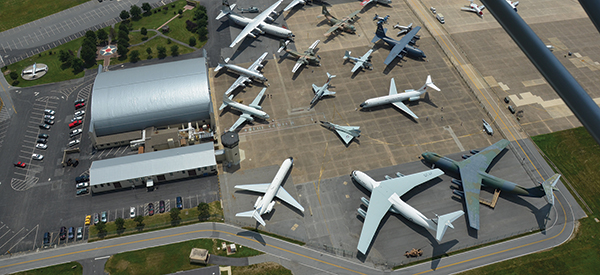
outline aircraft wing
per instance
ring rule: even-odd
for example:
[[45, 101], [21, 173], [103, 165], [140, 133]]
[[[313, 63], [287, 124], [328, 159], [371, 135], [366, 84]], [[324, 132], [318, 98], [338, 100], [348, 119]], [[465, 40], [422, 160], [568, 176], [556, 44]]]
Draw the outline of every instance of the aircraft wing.
[[345, 144], [349, 144], [352, 140], [355, 137], [343, 131], [337, 130], [336, 131], [338, 134], [342, 139], [345, 143]]
[[294, 73], [303, 65], [304, 65], [304, 62], [300, 59], [299, 59], [294, 66], [292, 70], [293, 74]]
[[405, 105], [402, 101], [399, 101], [395, 102], [390, 103], [395, 106], [404, 112], [408, 114], [414, 118], [414, 119], [418, 119], [418, 117]]
[[314, 93], [318, 93], [316, 92], [318, 91], [320, 87], [319, 87], [314, 84], [312, 84], [312, 88]]
[[475, 12], [477, 12], [477, 10], [473, 9], [475, 8], [469, 7], [462, 7], [461, 10]]
[[270, 185], [270, 183], [263, 183], [261, 184], [252, 184], [238, 185], [234, 186], [234, 188], [239, 189], [257, 192], [262, 193], [266, 193]]
[[283, 9], [283, 11], [287, 11], [291, 9], [295, 6], [301, 3], [304, 3], [304, 0], [294, 0]]
[[260, 105], [260, 103], [262, 99], [267, 88], [266, 87], [261, 90], [261, 91], [256, 97], [253, 101], [249, 106], [250, 107], [261, 110], [262, 108]]
[[479, 197], [482, 179], [478, 172], [470, 170], [466, 170], [460, 169], [461, 178], [464, 194], [465, 204], [467, 209], [467, 213], [470, 227], [479, 230]]
[[241, 115], [240, 116], [237, 121], [233, 124], [229, 130], [230, 131], [235, 131], [235, 129], [236, 129], [245, 122], [249, 120], [251, 120], [251, 116], [245, 113]]
[[351, 71], [353, 73], [357, 70], [363, 66], [364, 61], [362, 60], [357, 60], [354, 66]]
[[352, 20], [352, 18], [353, 18], [362, 10], [359, 10], [355, 11], [353, 13], [349, 14], [347, 18], [350, 20]]
[[242, 40], [250, 33], [256, 29], [260, 24], [264, 22], [264, 21], [277, 7], [284, 0], [279, 0], [261, 13], [250, 22], [249, 22], [239, 35], [238, 35], [230, 45], [229, 47], [232, 48], [238, 43]]
[[25, 74], [29, 74], [33, 73], [33, 69], [28, 69], [30, 70], [23, 70], [24, 75]]
[[380, 183], [381, 186], [391, 190], [399, 196], [403, 195], [415, 187], [419, 185], [437, 177], [445, 173], [441, 170], [437, 168], [435, 169], [429, 170], [418, 173], [413, 174], [382, 181]]
[[372, 53], [373, 51], [373, 49], [370, 49], [368, 52], [363, 55], [360, 59], [364, 61], [367, 61]]
[[323, 94], [324, 96], [327, 95], [335, 95], [336, 93], [337, 92], [332, 92], [327, 89], [326, 88]]
[[357, 248], [361, 253], [366, 254], [366, 252], [382, 219], [390, 208], [392, 204], [387, 198], [383, 197], [385, 193], [381, 192], [373, 192], [370, 199], [362, 229], [361, 231]]
[[248, 68], [249, 70], [257, 72], [258, 71], [257, 69], [261, 64], [265, 58], [267, 56], [268, 52], [265, 52]]
[[482, 150], [476, 154], [463, 161], [459, 162], [458, 164], [462, 173], [463, 170], [469, 170], [485, 172], [496, 156], [510, 143], [508, 140], [502, 139], [494, 144]]
[[245, 82], [251, 80], [247, 76], [241, 75], [236, 80], [228, 89], [225, 93], [225, 95], [228, 95], [240, 86], [245, 87]]
[[395, 59], [414, 37], [418, 32], [420, 30], [420, 26], [418, 26], [414, 28], [401, 39], [390, 51], [384, 62], [384, 64], [388, 65]]
[[361, 2], [361, 5], [364, 6], [372, 2], [374, 0], [365, 0]]
[[312, 53], [314, 50], [320, 42], [320, 40], [316, 40], [309, 48], [309, 49]]
[[324, 35], [326, 36], [340, 28], [342, 24], [342, 22], [339, 22], [337, 23], [330, 28]]
[[303, 212], [304, 212], [304, 208], [287, 192], [284, 188], [280, 186], [276, 194], [276, 197], [282, 200], [288, 204], [294, 207]]

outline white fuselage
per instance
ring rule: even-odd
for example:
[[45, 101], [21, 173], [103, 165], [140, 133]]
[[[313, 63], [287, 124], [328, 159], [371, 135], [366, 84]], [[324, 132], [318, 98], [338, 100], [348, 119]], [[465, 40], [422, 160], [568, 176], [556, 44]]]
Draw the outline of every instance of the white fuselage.
[[279, 189], [286, 175], [291, 167], [293, 163], [293, 158], [290, 157], [283, 162], [281, 166], [268, 188], [259, 204], [255, 205], [255, 208], [259, 215], [267, 213], [273, 208], [268, 206], [273, 200]]
[[243, 75], [253, 79], [255, 79], [263, 81], [267, 81], [267, 78], [262, 75], [262, 74], [236, 65], [230, 64], [219, 64], [221, 65], [229, 70], [233, 71], [239, 74], [239, 75]]
[[226, 104], [230, 106], [230, 107], [239, 111], [246, 114], [263, 119], [268, 119], [269, 115], [265, 112], [261, 110], [253, 108], [237, 102], [233, 101]]
[[383, 96], [369, 99], [362, 103], [359, 107], [365, 108], [383, 105], [383, 104], [387, 104], [400, 101], [410, 100], [412, 101], [419, 98], [421, 94], [419, 91], [410, 89], [412, 90], [405, 90], [405, 92], [396, 94]]
[[[417, 210], [400, 199], [399, 199], [392, 202], [392, 205], [389, 210], [393, 213], [402, 215], [404, 217], [414, 223], [421, 226], [435, 231], [436, 228], [432, 221], [424, 216], [424, 215]], [[352, 171], [352, 177], [356, 182], [360, 184], [372, 193], [375, 192], [383, 192], [385, 196], [390, 197], [395, 194], [393, 191], [384, 189], [384, 187], [381, 187], [379, 183], [364, 173], [360, 171]], [[399, 194], [400, 196], [404, 194]]]
[[[291, 31], [287, 29], [262, 22], [259, 24], [258, 28], [268, 34], [287, 39], [292, 39], [294, 36]], [[230, 13], [229, 17], [233, 22], [244, 27], [254, 20], [234, 13]]]

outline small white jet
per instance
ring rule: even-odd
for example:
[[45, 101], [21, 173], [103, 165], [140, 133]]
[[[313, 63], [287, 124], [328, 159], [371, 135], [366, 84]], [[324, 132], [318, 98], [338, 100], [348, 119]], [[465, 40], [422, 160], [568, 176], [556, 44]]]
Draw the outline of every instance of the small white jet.
[[426, 171], [405, 176], [399, 173], [397, 178], [392, 178], [386, 175], [386, 180], [382, 181], [376, 181], [361, 171], [353, 171], [351, 175], [352, 179], [371, 192], [370, 201], [362, 196], [361, 201], [368, 207], [366, 212], [360, 208], [356, 211], [365, 219], [359, 239], [358, 250], [365, 255], [381, 220], [389, 210], [396, 214], [400, 214], [409, 220], [418, 225], [436, 232], [436, 240], [440, 242], [448, 227], [454, 228], [451, 222], [457, 219], [465, 213], [461, 210], [440, 216], [436, 215], [435, 219], [429, 219], [417, 210], [400, 199], [400, 197], [415, 187], [445, 173], [441, 169], [435, 169]]
[[38, 67], [36, 61], [33, 65], [32, 69], [28, 70], [26, 70], [22, 71], [22, 76], [25, 75], [30, 74], [34, 76], [39, 72], [43, 71], [47, 71], [48, 69], [49, 68], [45, 65]]
[[397, 35], [398, 36], [405, 34], [411, 31], [412, 29], [413, 23], [411, 23], [407, 26], [405, 26], [399, 25], [399, 21], [397, 24], [393, 26], [394, 29], [398, 29], [400, 30]]
[[264, 197], [260, 196], [254, 204], [254, 210], [238, 213], [235, 216], [242, 217], [251, 217], [257, 220], [261, 225], [266, 226], [265, 222], [260, 215], [270, 212], [275, 204], [274, 197], [276, 197], [303, 212], [304, 212], [304, 208], [281, 186], [283, 180], [293, 164], [293, 158], [291, 157], [283, 162], [271, 183], [237, 185], [233, 188], [263, 193]]
[[306, 4], [307, 0], [292, 0], [292, 2], [286, 6], [283, 10], [284, 12], [289, 10], [293, 8], [294, 7], [299, 4], [304, 4], [302, 5]]
[[345, 51], [345, 54], [343, 58], [344, 60], [348, 60], [352, 62], [355, 64], [351, 71], [353, 73], [357, 71], [357, 70], [361, 68], [368, 69], [372, 70], [372, 64], [368, 61], [370, 61], [370, 55], [372, 54], [373, 50], [374, 49], [371, 49], [361, 57], [359, 58], [350, 56], [351, 52], [352, 51]]
[[441, 91], [431, 80], [430, 74], [428, 76], [426, 82], [420, 89], [416, 90], [413, 89], [405, 90], [404, 93], [397, 93], [395, 82], [393, 77], [391, 80], [389, 95], [375, 98], [371, 98], [360, 104], [360, 108], [365, 108], [377, 106], [385, 104], [391, 104], [413, 117], [415, 119], [419, 119], [402, 101], [408, 100], [413, 101], [419, 100], [421, 95], [426, 92], [427, 92], [427, 88], [431, 88], [437, 91]]
[[379, 3], [388, 5], [391, 4], [391, 0], [363, 0], [360, 5], [364, 7], [365, 6], [370, 3]]
[[506, 0], [507, 3], [516, 11], [517, 11], [517, 7], [519, 3], [518, 1], [514, 2], [510, 1], [511, 0]]
[[343, 126], [332, 123], [325, 121], [320, 121], [321, 125], [322, 126], [330, 130], [336, 131], [337, 133], [342, 139], [347, 146], [354, 138], [360, 137], [361, 130], [360, 132], [359, 127], [360, 126]]
[[494, 131], [493, 130], [490, 124], [485, 121], [485, 119], [482, 119], [483, 123], [483, 127], [485, 131], [489, 134], [493, 136]]
[[375, 16], [373, 18], [374, 21], [377, 20], [379, 25], [379, 23], [387, 23], [387, 19], [388, 20], [390, 16], [388, 15], [387, 15], [384, 17], [378, 16], [376, 13]]
[[335, 92], [332, 92], [328, 90], [329, 86], [330, 86], [330, 82], [332, 78], [336, 77], [336, 75], [332, 75], [327, 72], [328, 79], [326, 83], [323, 86], [319, 87], [314, 84], [312, 84], [312, 88], [315, 95], [311, 101], [310, 104], [311, 107], [320, 99], [324, 96], [330, 96], [335, 95]]
[[261, 119], [265, 120], [269, 118], [269, 116], [266, 112], [262, 111], [260, 104], [266, 90], [264, 87], [251, 104], [247, 106], [243, 104], [233, 101], [229, 98], [225, 96], [223, 98], [223, 103], [218, 110], [222, 110], [228, 106], [241, 112], [240, 118], [232, 125], [229, 131], [234, 131], [241, 125], [245, 122], [253, 122], [254, 120], [253, 116]]
[[217, 72], [223, 68], [228, 69], [237, 73], [240, 75], [238, 78], [230, 87], [225, 93], [225, 95], [229, 95], [233, 91], [240, 86], [245, 87], [245, 82], [250, 81], [250, 79], [261, 80], [263, 83], [269, 80], [261, 74], [259, 70], [263, 67], [262, 63], [266, 56], [267, 56], [268, 52], [266, 52], [258, 58], [248, 69], [232, 64], [228, 64], [230, 58], [225, 59], [223, 63], [219, 63], [217, 67], [213, 71]]
[[267, 33], [276, 36], [288, 39], [293, 39], [294, 36], [290, 30], [288, 29], [272, 25], [265, 23], [265, 20], [274, 21], [270, 15], [273, 13], [278, 14], [274, 11], [283, 0], [278, 1], [254, 18], [252, 19], [237, 14], [232, 11], [235, 9], [236, 4], [229, 5], [228, 0], [223, 0], [223, 7], [220, 13], [215, 20], [219, 20], [225, 16], [227, 16], [235, 23], [239, 25], [245, 26], [241, 33], [236, 37], [229, 47], [232, 48], [238, 43], [243, 40], [246, 36], [250, 36], [256, 38], [258, 34], [262, 34]]
[[483, 11], [485, 8], [485, 6], [484, 5], [478, 6], [480, 5], [475, 4], [473, 0], [470, 0], [470, 5], [468, 6], [462, 7], [461, 10], [466, 11], [468, 11], [476, 13], [478, 16], [482, 18], [483, 16]]

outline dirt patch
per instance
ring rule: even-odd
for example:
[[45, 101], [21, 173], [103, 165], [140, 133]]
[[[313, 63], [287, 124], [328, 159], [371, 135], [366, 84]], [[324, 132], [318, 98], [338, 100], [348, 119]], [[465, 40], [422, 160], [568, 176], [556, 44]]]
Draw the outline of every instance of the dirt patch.
[[120, 260], [117, 264], [116, 267], [119, 271], [123, 271], [127, 270], [128, 266], [129, 268], [130, 262], [124, 260]]

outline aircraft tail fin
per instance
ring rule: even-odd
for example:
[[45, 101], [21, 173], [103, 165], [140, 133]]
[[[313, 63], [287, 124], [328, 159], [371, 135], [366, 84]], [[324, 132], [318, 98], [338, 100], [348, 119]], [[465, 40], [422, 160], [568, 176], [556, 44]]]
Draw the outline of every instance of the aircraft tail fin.
[[328, 77], [328, 83], [330, 79], [331, 81], [331, 79], [336, 77], [336, 75], [331, 75], [330, 73], [326, 72]]
[[344, 60], [348, 60], [350, 57], [351, 51], [345, 51], [345, 54], [343, 58]]
[[551, 177], [542, 183], [542, 186], [544, 190], [546, 197], [547, 201], [552, 205], [554, 204], [554, 198], [553, 191], [559, 191], [556, 187], [557, 182], [561, 175], [560, 174], [556, 174]]
[[436, 239], [440, 243], [448, 227], [453, 228], [452, 222], [462, 216], [465, 213], [461, 210], [444, 215], [440, 216], [436, 215], [437, 219], [436, 238]]
[[223, 59], [222, 55], [221, 58], [220, 57], [222, 63], [219, 63], [217, 67], [214, 70], [214, 72], [217, 72], [222, 69], [225, 65], [226, 63], [227, 65], [229, 60], [230, 62], [230, 58]]
[[225, 94], [223, 98], [223, 102], [220, 107], [219, 110], [222, 110], [232, 102], [232, 99], [234, 95], [232, 93], [228, 98]]
[[260, 215], [257, 210], [253, 210], [251, 211], [241, 212], [236, 214], [237, 217], [251, 217], [258, 221], [261, 225], [265, 226], [266, 224], [265, 222]]
[[386, 38], [386, 33], [387, 29], [384, 29], [382, 25], [383, 24], [382, 22], [378, 22], [377, 25], [377, 29], [375, 33], [375, 37], [372, 39], [371, 43], [375, 43], [381, 39], [383, 39], [385, 36]]
[[280, 47], [277, 52], [279, 53], [283, 50], [286, 50], [287, 49], [287, 45], [291, 42], [289, 40], [285, 41], [283, 40], [284, 39], [280, 40]]
[[223, 5], [222, 9], [219, 14], [216, 18], [216, 20], [219, 20], [225, 16], [230, 14], [235, 8], [236, 4], [230, 5], [228, 2], [228, 0], [223, 0]]
[[418, 90], [421, 95], [427, 91], [427, 87], [431, 88], [437, 91], [440, 91], [440, 89], [432, 82], [431, 77], [429, 74], [426, 81], [426, 83]]

